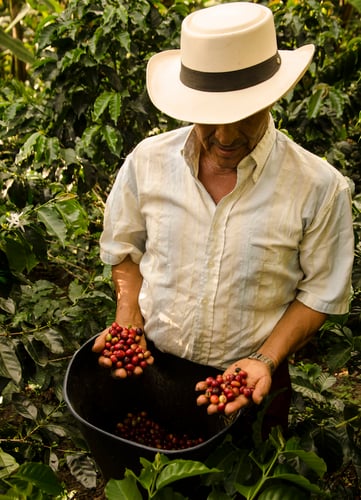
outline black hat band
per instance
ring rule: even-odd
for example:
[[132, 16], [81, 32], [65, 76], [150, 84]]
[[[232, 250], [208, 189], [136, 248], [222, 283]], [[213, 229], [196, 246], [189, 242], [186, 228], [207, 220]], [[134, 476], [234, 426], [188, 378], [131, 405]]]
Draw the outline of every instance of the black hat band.
[[256, 65], [243, 69], [226, 72], [204, 72], [191, 69], [181, 64], [180, 79], [183, 84], [190, 88], [206, 92], [225, 92], [239, 90], [254, 86], [267, 80], [273, 76], [278, 70], [281, 64], [280, 56], [277, 52], [274, 56]]

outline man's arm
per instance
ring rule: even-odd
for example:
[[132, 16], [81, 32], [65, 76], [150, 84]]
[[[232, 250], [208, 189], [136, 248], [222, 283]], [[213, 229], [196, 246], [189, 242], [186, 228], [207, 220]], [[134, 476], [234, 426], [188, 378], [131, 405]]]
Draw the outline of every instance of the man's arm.
[[[115, 321], [122, 326], [130, 326], [143, 328], [143, 319], [139, 307], [138, 298], [142, 283], [142, 277], [139, 270], [139, 265], [134, 263], [128, 255], [122, 262], [112, 267], [112, 277], [115, 289], [117, 306], [116, 311]], [[108, 326], [96, 339], [93, 346], [93, 351], [101, 353], [105, 346], [105, 338], [109, 330]], [[98, 362], [103, 366], [110, 367], [111, 363], [109, 359], [101, 356]], [[145, 339], [142, 335], [141, 345], [145, 348]]]
[[276, 325], [271, 334], [257, 352], [261, 353], [273, 360], [276, 369], [283, 360], [303, 347], [313, 336], [319, 329], [326, 320], [327, 315], [314, 310], [308, 307], [296, 299], [290, 305], [281, 319]]
[[140, 310], [138, 300], [143, 279], [139, 270], [139, 265], [134, 263], [128, 255], [121, 263], [112, 267], [112, 278], [114, 283], [117, 303], [116, 316], [115, 320], [122, 326], [126, 326], [130, 325], [138, 327], [143, 327], [143, 319]]

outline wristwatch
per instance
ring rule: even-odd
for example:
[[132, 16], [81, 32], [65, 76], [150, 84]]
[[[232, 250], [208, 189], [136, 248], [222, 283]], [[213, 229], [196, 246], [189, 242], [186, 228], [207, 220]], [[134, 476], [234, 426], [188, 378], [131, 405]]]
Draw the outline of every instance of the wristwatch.
[[256, 352], [254, 352], [247, 356], [247, 359], [254, 359], [262, 362], [266, 364], [270, 369], [272, 375], [276, 367], [275, 366], [273, 360], [267, 356], [263, 354]]

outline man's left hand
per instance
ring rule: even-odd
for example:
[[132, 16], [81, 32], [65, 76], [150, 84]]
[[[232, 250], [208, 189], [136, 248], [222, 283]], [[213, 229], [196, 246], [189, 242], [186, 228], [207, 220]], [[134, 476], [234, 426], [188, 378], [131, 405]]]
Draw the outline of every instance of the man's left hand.
[[[272, 381], [270, 369], [266, 364], [260, 361], [248, 359], [245, 358], [234, 363], [225, 371], [223, 375], [233, 374], [236, 373], [236, 368], [241, 369], [247, 373], [247, 386], [252, 388], [253, 390], [251, 398], [247, 398], [245, 395], [241, 394], [232, 401], [225, 404], [224, 414], [229, 415], [248, 405], [252, 402], [256, 404], [260, 404], [270, 391]], [[208, 404], [207, 413], [211, 415], [218, 412], [218, 406], [215, 404], [209, 404], [209, 401], [204, 394], [197, 396], [197, 405], [203, 405]], [[196, 391], [205, 391], [207, 387], [207, 383], [205, 381], [201, 381], [196, 384]]]

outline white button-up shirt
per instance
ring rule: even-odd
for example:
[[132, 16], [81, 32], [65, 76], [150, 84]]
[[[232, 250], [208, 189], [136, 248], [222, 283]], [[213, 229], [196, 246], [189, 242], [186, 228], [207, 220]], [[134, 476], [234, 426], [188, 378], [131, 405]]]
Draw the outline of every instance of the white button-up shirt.
[[271, 119], [270, 124], [263, 138], [252, 152], [240, 162], [237, 168], [237, 182], [234, 190], [216, 204], [198, 179], [199, 146], [192, 127], [186, 127], [145, 139], [129, 155], [120, 170], [106, 204], [103, 233], [100, 241], [102, 262], [113, 265], [118, 264], [129, 254], [134, 262], [139, 263], [143, 281], [139, 301], [147, 335], [161, 350], [221, 369], [256, 350], [266, 339], [291, 302], [296, 298], [310, 308], [329, 314], [342, 314], [348, 311], [354, 246], [349, 185], [344, 177], [325, 161], [303, 149], [276, 129]]

